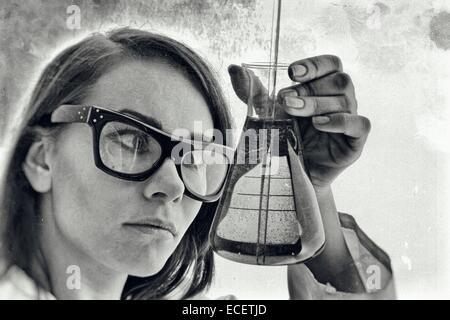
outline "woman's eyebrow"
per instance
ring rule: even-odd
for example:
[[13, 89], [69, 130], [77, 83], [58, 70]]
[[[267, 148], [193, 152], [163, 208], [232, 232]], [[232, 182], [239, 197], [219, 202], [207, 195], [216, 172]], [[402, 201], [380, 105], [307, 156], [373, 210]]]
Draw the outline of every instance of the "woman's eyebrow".
[[150, 116], [147, 116], [136, 111], [129, 109], [120, 109], [119, 112], [125, 113], [131, 115], [148, 124], [161, 130], [162, 130], [162, 123], [157, 119]]
[[[124, 108], [126, 109], [121, 109], [117, 111], [131, 115], [148, 124], [161, 130], [163, 130], [162, 125], [162, 123], [157, 119], [150, 116], [145, 115], [139, 112], [129, 109]], [[189, 139], [194, 140], [198, 140], [206, 142], [211, 142], [213, 141], [213, 137], [205, 135], [202, 133], [190, 132]]]

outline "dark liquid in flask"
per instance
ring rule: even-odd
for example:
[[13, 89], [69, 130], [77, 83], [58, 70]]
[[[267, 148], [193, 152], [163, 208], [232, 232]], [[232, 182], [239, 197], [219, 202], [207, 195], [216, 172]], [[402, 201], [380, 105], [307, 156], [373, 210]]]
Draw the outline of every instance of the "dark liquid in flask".
[[[324, 245], [324, 234], [315, 194], [304, 167], [298, 125], [294, 119], [259, 119], [247, 117], [244, 128], [225, 187], [225, 192], [218, 205], [210, 236], [210, 241], [215, 251], [223, 257], [242, 263], [267, 265], [281, 265], [301, 262], [317, 254]], [[251, 143], [255, 136], [259, 143]]]

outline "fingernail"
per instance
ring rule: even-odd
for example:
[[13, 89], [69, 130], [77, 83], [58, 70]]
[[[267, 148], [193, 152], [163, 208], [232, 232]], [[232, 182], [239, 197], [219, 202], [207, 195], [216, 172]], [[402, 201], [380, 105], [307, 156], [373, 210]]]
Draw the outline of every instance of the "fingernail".
[[305, 75], [306, 75], [307, 71], [308, 71], [306, 67], [304, 65], [298, 64], [300, 65], [296, 65], [292, 66], [293, 72], [294, 77], [301, 77]]
[[329, 117], [323, 116], [315, 116], [317, 117], [313, 117], [313, 122], [320, 125], [321, 124], [325, 124], [329, 122], [330, 121]]
[[286, 89], [288, 90], [281, 91], [280, 94], [283, 97], [289, 96], [293, 97], [297, 97], [298, 95], [297, 91], [292, 89]]
[[300, 109], [304, 107], [305, 104], [303, 99], [287, 96], [284, 99], [285, 104], [289, 107]]

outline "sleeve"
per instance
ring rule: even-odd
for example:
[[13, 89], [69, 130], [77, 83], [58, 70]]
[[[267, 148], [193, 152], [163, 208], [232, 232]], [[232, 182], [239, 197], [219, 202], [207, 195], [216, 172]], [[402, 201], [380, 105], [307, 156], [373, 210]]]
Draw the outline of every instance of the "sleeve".
[[353, 293], [339, 292], [329, 284], [324, 285], [320, 285], [324, 293], [323, 299], [345, 299], [343, 300], [364, 299], [374, 300], [383, 299], [395, 299], [396, 295], [394, 283], [394, 279], [389, 256], [379, 247], [361, 230], [352, 216], [344, 213], [339, 213], [340, 222], [343, 232], [346, 244], [353, 260], [353, 263], [364, 286], [366, 292], [360, 293]]
[[395, 298], [395, 294], [394, 279], [391, 266], [391, 260], [387, 254], [379, 247], [361, 230], [352, 216], [340, 212], [339, 216], [346, 243], [367, 293], [372, 294], [380, 298], [392, 299]]

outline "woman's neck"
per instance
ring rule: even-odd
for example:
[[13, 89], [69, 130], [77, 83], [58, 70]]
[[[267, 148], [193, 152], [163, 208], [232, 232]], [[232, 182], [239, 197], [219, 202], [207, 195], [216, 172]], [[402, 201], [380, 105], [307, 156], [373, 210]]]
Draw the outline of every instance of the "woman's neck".
[[[51, 215], [44, 214], [44, 219], [40, 225], [39, 236], [39, 252], [33, 264], [33, 275], [43, 287], [59, 299], [120, 299], [127, 275], [118, 273], [110, 269], [93, 259], [70, 243], [68, 239], [64, 237], [58, 229]], [[51, 209], [45, 206], [45, 200], [43, 200], [41, 209]]]

